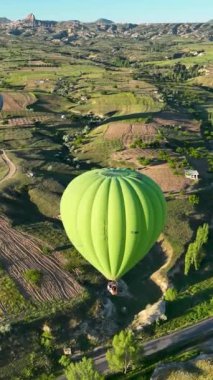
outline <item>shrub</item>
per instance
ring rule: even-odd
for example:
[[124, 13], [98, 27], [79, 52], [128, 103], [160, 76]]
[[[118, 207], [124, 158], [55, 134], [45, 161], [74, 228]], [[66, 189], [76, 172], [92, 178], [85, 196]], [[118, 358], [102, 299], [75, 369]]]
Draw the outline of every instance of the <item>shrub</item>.
[[177, 290], [174, 288], [171, 288], [167, 289], [167, 290], [164, 295], [164, 299], [167, 301], [174, 301], [177, 297]]
[[24, 274], [24, 277], [26, 281], [34, 285], [37, 285], [38, 286], [42, 278], [42, 274], [39, 270], [35, 269], [28, 269], [30, 270], [26, 270]]
[[190, 204], [195, 205], [199, 204], [199, 196], [198, 196], [194, 194], [193, 194], [189, 196], [188, 199]]
[[139, 158], [138, 159], [138, 160], [141, 164], [145, 166], [150, 164], [151, 163], [151, 159], [145, 157], [141, 157]]

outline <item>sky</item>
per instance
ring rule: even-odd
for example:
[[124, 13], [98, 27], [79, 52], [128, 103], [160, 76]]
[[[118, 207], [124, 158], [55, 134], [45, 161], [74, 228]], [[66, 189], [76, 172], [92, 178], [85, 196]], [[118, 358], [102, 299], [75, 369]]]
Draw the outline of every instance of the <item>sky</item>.
[[34, 13], [37, 19], [56, 20], [78, 20], [86, 22], [90, 21], [94, 21], [100, 18], [106, 18], [118, 22], [131, 22], [135, 23], [158, 22], [204, 22], [213, 19], [213, 0], [5, 0], [0, 0], [0, 17], [7, 17], [14, 20], [23, 18], [30, 13]]

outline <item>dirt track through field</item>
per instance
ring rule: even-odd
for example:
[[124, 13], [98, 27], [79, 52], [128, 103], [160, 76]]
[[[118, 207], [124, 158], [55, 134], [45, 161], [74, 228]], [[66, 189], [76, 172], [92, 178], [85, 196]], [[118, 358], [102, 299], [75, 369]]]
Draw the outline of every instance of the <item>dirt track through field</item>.
[[15, 164], [11, 161], [7, 155], [4, 150], [0, 150], [0, 156], [5, 163], [8, 167], [8, 171], [6, 175], [0, 180], [0, 184], [13, 177], [15, 174], [17, 170], [17, 168]]
[[[55, 258], [44, 255], [38, 245], [25, 234], [15, 230], [10, 226], [6, 220], [0, 218], [0, 261], [10, 276], [15, 282], [21, 292], [26, 298], [30, 298], [38, 302], [57, 300], [62, 299], [67, 300], [78, 295], [82, 291], [82, 287], [77, 282], [71, 275], [60, 267], [59, 264]], [[42, 278], [40, 286], [33, 286], [24, 279], [24, 272], [30, 269], [38, 269], [42, 274]]]

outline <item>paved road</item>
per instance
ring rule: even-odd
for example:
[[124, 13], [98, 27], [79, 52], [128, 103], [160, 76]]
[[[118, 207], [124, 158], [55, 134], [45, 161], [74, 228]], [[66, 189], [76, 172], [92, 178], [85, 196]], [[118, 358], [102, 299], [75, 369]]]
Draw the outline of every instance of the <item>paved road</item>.
[[[203, 321], [192, 326], [167, 335], [157, 339], [152, 340], [143, 344], [144, 352], [144, 356], [148, 357], [154, 354], [160, 353], [166, 350], [171, 350], [175, 348], [181, 348], [191, 343], [193, 345], [196, 340], [205, 340], [213, 335], [213, 316]], [[106, 351], [105, 349], [100, 349], [90, 355], [94, 360], [96, 368], [103, 374], [108, 368], [105, 355]], [[60, 380], [64, 380], [66, 379], [63, 375], [57, 379]], [[80, 360], [81, 356], [78, 357]]]
[[213, 335], [213, 317], [206, 320], [196, 324], [192, 326], [178, 331], [168, 335], [151, 341], [144, 344], [144, 356], [150, 356], [153, 354], [158, 353], [166, 349], [171, 348], [174, 346], [178, 347], [194, 341], [198, 339], [204, 339]]

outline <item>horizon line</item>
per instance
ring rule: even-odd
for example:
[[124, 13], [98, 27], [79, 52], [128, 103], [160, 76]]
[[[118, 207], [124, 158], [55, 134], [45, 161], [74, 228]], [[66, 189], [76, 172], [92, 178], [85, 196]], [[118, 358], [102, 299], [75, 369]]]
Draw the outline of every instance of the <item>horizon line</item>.
[[32, 14], [34, 15], [37, 21], [49, 21], [60, 22], [77, 21], [83, 23], [94, 23], [100, 20], [107, 20], [112, 22], [116, 24], [135, 24], [139, 25], [144, 24], [152, 24], [179, 23], [207, 23], [211, 21], [212, 21], [212, 19], [206, 20], [199, 20], [193, 21], [181, 20], [173, 21], [169, 20], [159, 21], [138, 21], [140, 22], [134, 21], [128, 21], [124, 20], [120, 21], [113, 20], [106, 17], [101, 17], [95, 20], [86, 21], [78, 19], [58, 19], [49, 18], [51, 19], [43, 18], [37, 18], [34, 13], [29, 13], [28, 15], [23, 18], [21, 18], [11, 19], [6, 16], [1, 16], [0, 18], [7, 18], [8, 20], [13, 22], [18, 21], [22, 21], [28, 16]]

